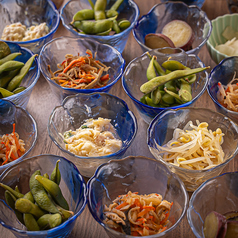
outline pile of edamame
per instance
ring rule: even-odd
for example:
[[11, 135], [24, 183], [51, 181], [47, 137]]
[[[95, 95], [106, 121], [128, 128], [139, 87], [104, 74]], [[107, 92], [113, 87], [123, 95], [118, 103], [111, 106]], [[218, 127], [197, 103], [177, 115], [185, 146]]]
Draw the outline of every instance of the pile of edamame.
[[117, 10], [120, 6], [124, 0], [118, 0], [106, 11], [107, 5], [107, 0], [97, 0], [94, 5], [91, 0], [88, 0], [92, 8], [93, 9], [85, 9], [78, 11], [74, 16], [71, 25], [74, 29], [83, 34], [88, 34], [105, 36], [111, 34], [115, 33], [117, 34], [123, 31], [128, 28], [131, 24], [129, 20], [124, 19], [116, 20], [119, 14]]
[[171, 107], [180, 105], [188, 102], [192, 100], [191, 84], [196, 81], [196, 74], [205, 70], [210, 67], [190, 69], [178, 61], [169, 59], [160, 65], [156, 59], [156, 56], [151, 56], [147, 51], [147, 55], [150, 57], [150, 62], [146, 73], [148, 81], [140, 87], [140, 91], [144, 93], [143, 97], [139, 100], [145, 104], [154, 107]]
[[14, 60], [17, 56], [21, 55], [20, 51], [12, 54], [9, 47], [6, 42], [0, 41], [0, 98], [3, 98], [11, 96], [20, 92], [26, 89], [25, 87], [21, 86], [20, 85], [23, 79], [28, 72], [33, 63], [36, 56], [37, 55], [34, 55], [25, 63]]
[[59, 164], [60, 160], [58, 160], [53, 171], [50, 177], [47, 173], [42, 176], [40, 170], [36, 170], [31, 176], [29, 183], [30, 190], [27, 194], [22, 194], [16, 185], [15, 190], [8, 186], [4, 184], [0, 183], [0, 186], [5, 189], [5, 199], [8, 205], [14, 210], [17, 217], [19, 221], [25, 225], [29, 231], [33, 231], [46, 230], [51, 229], [58, 226], [69, 218], [75, 214], [71, 211], [69, 211], [69, 206], [67, 202], [63, 196], [61, 190], [59, 186], [61, 178], [61, 175], [59, 169]]

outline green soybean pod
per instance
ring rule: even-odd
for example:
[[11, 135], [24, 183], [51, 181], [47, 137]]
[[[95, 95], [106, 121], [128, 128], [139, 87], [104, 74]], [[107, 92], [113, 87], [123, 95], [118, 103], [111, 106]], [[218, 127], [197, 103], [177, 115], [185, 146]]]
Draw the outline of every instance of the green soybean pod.
[[109, 35], [110, 31], [111, 33], [112, 28], [108, 29], [108, 30], [104, 32], [98, 33], [96, 35], [104, 36]]
[[110, 10], [110, 9], [106, 11], [106, 17], [108, 18], [117, 17], [118, 16], [118, 12], [115, 10]]
[[174, 104], [175, 100], [173, 96], [167, 93], [165, 93], [162, 97], [161, 99], [164, 103], [169, 104], [169, 105]]
[[30, 189], [35, 201], [42, 209], [47, 211], [51, 213], [56, 213], [60, 212], [58, 210], [52, 202], [49, 197], [43, 186], [35, 178], [36, 175], [41, 175], [40, 170], [36, 170], [32, 175], [29, 182]]
[[116, 34], [117, 32], [117, 34], [121, 32], [121, 31], [116, 20], [114, 18], [112, 28], [115, 32]]
[[[157, 73], [161, 76], [161, 75], [165, 75], [165, 73], [161, 66], [160, 65], [157, 60], [154, 60], [154, 66]], [[150, 52], [146, 52], [146, 54], [150, 57], [148, 58], [152, 59], [152, 56], [148, 53]]]
[[99, 20], [106, 19], [106, 15], [105, 12], [107, 4], [107, 0], [96, 0], [94, 7], [94, 14], [95, 20]]
[[156, 74], [155, 70], [154, 65], [155, 56], [153, 56], [150, 61], [148, 68], [147, 66], [146, 75], [148, 80], [150, 80], [156, 77]]
[[73, 16], [73, 23], [74, 21], [89, 20], [93, 20], [94, 18], [94, 10], [90, 9], [83, 9], [79, 11]]
[[54, 168], [54, 169], [51, 174], [50, 179], [59, 185], [61, 180], [61, 174], [59, 168], [59, 164], [60, 160], [57, 160], [56, 164]]
[[21, 87], [18, 87], [12, 91], [14, 92], [12, 93], [16, 94], [21, 92], [25, 90], [27, 88], [23, 86], [19, 86]]
[[62, 223], [62, 218], [60, 214], [58, 213], [56, 214], [46, 214], [41, 217], [37, 220], [37, 224], [38, 224], [41, 230], [47, 229], [51, 228], [50, 229], [54, 228], [58, 226]]
[[146, 104], [153, 107], [158, 107], [158, 105], [153, 103], [153, 102], [149, 95], [147, 95], [145, 96]]
[[0, 74], [7, 71], [11, 71], [13, 70], [22, 68], [24, 65], [24, 63], [22, 62], [11, 60], [12, 61], [8, 61], [6, 62], [1, 65], [0, 66]]
[[173, 71], [178, 70], [182, 70], [187, 69], [187, 67], [183, 65], [183, 64], [178, 61], [174, 60], [168, 60], [162, 63], [162, 67], [163, 67], [167, 70]]
[[189, 83], [183, 82], [182, 82], [180, 86], [179, 93], [178, 91], [179, 96], [183, 102], [188, 102], [192, 100], [191, 87]]
[[160, 88], [158, 86], [158, 88], [151, 92], [151, 97], [152, 101], [154, 104], [158, 104], [160, 101], [162, 97]]
[[15, 209], [16, 209], [20, 212], [25, 213], [29, 213], [33, 215], [38, 218], [39, 218], [46, 213], [42, 210], [41, 210], [39, 206], [33, 203], [29, 200], [25, 198], [20, 198], [16, 200], [15, 205]]
[[114, 11], [118, 10], [118, 9], [124, 0], [118, 0], [111, 6], [110, 10], [116, 10]]
[[11, 193], [12, 195], [13, 193], [14, 197], [18, 198], [22, 198], [24, 195], [23, 194], [16, 191], [7, 185], [6, 185], [2, 183], [0, 183], [0, 186]]
[[10, 54], [11, 54], [11, 51], [7, 43], [3, 41], [0, 41], [0, 59], [1, 59]]
[[36, 54], [30, 57], [30, 58], [21, 69], [19, 73], [10, 81], [7, 87], [7, 90], [12, 91], [18, 87], [19, 87], [23, 79], [30, 69], [30, 68], [32, 65], [36, 56]]
[[18, 185], [15, 186], [15, 191], [19, 192], [20, 194], [20, 189], [19, 191]]
[[19, 69], [18, 69], [11, 71], [2, 73], [0, 76], [0, 87], [5, 88], [9, 82], [13, 79], [14, 75], [15, 77], [19, 71]]
[[14, 95], [14, 93], [9, 91], [8, 90], [4, 88], [0, 88], [0, 93], [2, 96], [4, 98]]
[[1, 65], [8, 61], [13, 60], [18, 56], [22, 54], [19, 52], [15, 52], [17, 53], [12, 53], [8, 55], [1, 59], [0, 60], [0, 65]]
[[32, 214], [26, 213], [24, 214], [23, 215], [24, 223], [27, 228], [28, 231], [40, 231], [40, 229], [39, 225], [38, 225], [36, 220]]
[[30, 200], [33, 204], [35, 201], [33, 195], [32, 195], [31, 191], [30, 191], [26, 193], [23, 198]]
[[63, 196], [61, 190], [57, 184], [49, 179], [46, 178], [40, 175], [36, 175], [35, 178], [38, 182], [39, 181], [42, 185], [52, 197], [58, 205], [67, 210], [69, 210], [69, 207], [67, 202]]
[[131, 24], [129, 20], [122, 20], [118, 22], [118, 25], [121, 30], [122, 31], [123, 31], [129, 27], [130, 27]]

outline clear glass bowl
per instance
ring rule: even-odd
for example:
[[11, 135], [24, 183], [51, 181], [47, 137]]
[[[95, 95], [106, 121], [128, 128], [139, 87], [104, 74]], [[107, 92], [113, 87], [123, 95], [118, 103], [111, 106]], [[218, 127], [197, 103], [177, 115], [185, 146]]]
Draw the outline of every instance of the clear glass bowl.
[[[121, 159], [124, 154], [136, 136], [137, 130], [137, 122], [135, 116], [129, 109], [125, 102], [117, 97], [106, 93], [100, 93], [82, 94], [83, 93], [68, 97], [63, 101], [62, 105], [54, 108], [50, 116], [48, 124], [48, 129], [49, 135], [52, 140], [65, 155], [65, 156], [76, 165], [82, 175], [86, 177], [91, 177], [98, 166], [112, 159]], [[88, 157], [78, 156], [66, 150], [64, 141], [62, 136], [59, 134], [69, 130], [76, 130], [83, 124], [86, 119], [92, 118], [96, 119], [99, 117], [111, 119], [111, 123], [114, 127], [118, 135], [122, 141], [122, 148], [115, 153], [109, 155], [96, 157]]]
[[[38, 64], [37, 58], [36, 57], [29, 71], [23, 79], [20, 86], [23, 86], [27, 88], [25, 90], [21, 92], [5, 98], [5, 99], [10, 101], [19, 106], [26, 108], [27, 105], [34, 87], [40, 76], [40, 70]], [[11, 51], [11, 53], [18, 52], [22, 53], [21, 54], [21, 55], [16, 57], [15, 60], [21, 62], [26, 63], [29, 58], [33, 55], [31, 51], [29, 49], [20, 47], [18, 44], [7, 42], [9, 43], [7, 43]]]
[[[79, 37], [60, 37], [55, 39], [54, 39], [44, 46], [40, 54], [39, 59], [39, 66], [41, 71], [43, 75], [46, 79], [50, 86], [52, 91], [58, 98], [60, 102], [67, 96], [72, 95], [79, 93], [107, 92], [111, 89], [111, 88], [120, 78], [123, 72], [125, 65], [125, 61], [120, 53], [114, 48], [108, 45], [100, 43], [92, 39]], [[49, 78], [52, 78], [48, 69], [48, 65], [50, 65], [53, 72], [58, 70], [57, 64], [63, 62], [66, 54], [70, 54], [77, 55], [78, 53], [81, 55], [85, 55], [87, 49], [91, 50], [93, 54], [97, 52], [96, 58], [106, 65], [110, 67], [108, 71], [110, 78], [109, 82], [105, 87], [94, 89], [80, 89], [64, 88], [59, 85]]]
[[0, 135], [8, 134], [12, 133], [13, 129], [13, 124], [14, 122], [16, 127], [16, 131], [19, 135], [19, 138], [23, 140], [25, 143], [25, 154], [23, 155], [18, 159], [9, 163], [7, 163], [4, 165], [0, 166], [0, 174], [7, 168], [12, 166], [14, 165], [25, 157], [26, 157], [28, 153], [32, 150], [36, 143], [37, 137], [37, 127], [36, 122], [32, 116], [24, 109], [22, 107], [16, 106], [11, 102], [3, 99], [0, 99]]
[[[158, 107], [154, 107], [144, 104], [140, 100], [144, 94], [140, 91], [140, 86], [147, 81], [146, 73], [150, 60], [149, 56], [145, 53], [140, 56], [132, 60], [127, 66], [123, 74], [122, 79], [122, 84], [124, 89], [127, 94], [132, 100], [138, 111], [140, 115], [145, 122], [149, 124], [154, 117], [158, 114], [164, 110], [173, 109], [190, 106], [203, 94], [206, 89], [208, 77], [208, 73], [205, 71], [197, 74], [197, 79], [192, 85], [192, 95], [193, 99], [189, 102], [179, 105], [180, 106], [162, 108]], [[170, 57], [171, 57], [171, 60], [176, 60], [191, 68], [204, 67], [203, 63], [196, 55], [188, 54], [182, 50], [177, 48], [177, 54], [165, 54], [160, 52], [164, 49], [158, 49], [147, 51], [152, 55], [157, 56], [157, 60], [160, 65]]]
[[221, 53], [217, 50], [215, 48], [216, 45], [223, 44], [227, 41], [222, 35], [223, 31], [225, 30], [227, 26], [231, 26], [233, 29], [233, 30], [237, 32], [238, 30], [238, 24], [237, 26], [238, 18], [238, 13], [236, 14], [228, 14], [221, 16], [218, 17], [211, 21], [213, 29], [209, 38], [206, 44], [210, 56], [215, 63], [218, 64], [225, 58], [228, 57], [228, 56], [222, 53]]
[[29, 180], [32, 173], [39, 169], [43, 175], [45, 173], [51, 174], [55, 166], [56, 163], [60, 158], [59, 167], [61, 174], [61, 179], [60, 186], [62, 193], [69, 205], [69, 210], [73, 211], [74, 215], [57, 227], [49, 230], [35, 231], [27, 231], [25, 226], [19, 222], [13, 210], [6, 204], [4, 194], [4, 189], [0, 186], [0, 207], [1, 211], [0, 216], [0, 224], [13, 233], [17, 237], [30, 237], [34, 238], [36, 237], [40, 238], [47, 237], [67, 237], [73, 229], [77, 218], [83, 211], [86, 205], [86, 185], [83, 178], [73, 163], [62, 157], [54, 155], [45, 155], [40, 155], [25, 159], [7, 169], [0, 177], [0, 182], [9, 186], [14, 189], [17, 184], [21, 192], [24, 194], [29, 191]]
[[104, 218], [103, 213], [104, 205], [109, 205], [119, 195], [125, 194], [129, 191], [141, 194], [159, 193], [165, 199], [170, 202], [174, 202], [170, 214], [170, 218], [176, 222], [168, 229], [160, 234], [148, 236], [143, 236], [146, 237], [156, 238], [163, 237], [171, 237], [171, 231], [178, 229], [180, 224], [186, 213], [188, 202], [188, 195], [184, 186], [180, 179], [174, 174], [162, 163], [160, 161], [142, 156], [129, 156], [121, 160], [112, 160], [98, 167], [93, 177], [87, 182], [88, 196], [88, 206], [94, 218], [106, 231], [109, 237], [114, 238], [123, 238], [136, 237], [134, 236], [126, 235], [112, 229], [103, 223]]
[[238, 74], [238, 56], [233, 56], [235, 57], [230, 57], [226, 58], [220, 62], [217, 66], [215, 66], [209, 75], [208, 82], [207, 90], [210, 96], [213, 101], [217, 111], [229, 117], [235, 121], [236, 122], [238, 122], [238, 112], [232, 111], [226, 108], [222, 105], [220, 103], [217, 98], [218, 86], [218, 82], [221, 82], [221, 84], [226, 85], [233, 79], [235, 72], [237, 76]]
[[[188, 5], [195, 5], [199, 7], [200, 9], [202, 7], [205, 1], [206, 0], [172, 0], [175, 1], [181, 1]], [[166, 2], [169, 0], [161, 0], [161, 2]]]
[[238, 172], [228, 172], [230, 173], [225, 173], [221, 175], [210, 179], [203, 183], [192, 195], [189, 203], [189, 207], [187, 211], [187, 218], [190, 226], [195, 236], [198, 238], [204, 237], [203, 230], [203, 226], [205, 218], [211, 211], [215, 211], [222, 214], [229, 212], [236, 211], [238, 210], [238, 194], [237, 190], [238, 178]]
[[0, 7], [0, 34], [2, 35], [4, 29], [6, 25], [9, 25], [13, 23], [20, 22], [28, 27], [45, 22], [49, 28], [50, 32], [45, 36], [37, 39], [26, 41], [3, 41], [7, 42], [13, 42], [18, 44], [22, 47], [25, 47], [29, 49], [34, 53], [39, 53], [44, 44], [51, 40], [54, 34], [58, 28], [60, 21], [60, 16], [55, 6], [51, 0], [33, 0], [29, 1], [25, 0], [2, 0]]
[[[170, 168], [172, 172], [176, 173], [181, 179], [184, 183], [187, 190], [189, 191], [193, 191], [199, 187], [203, 182], [211, 178], [220, 174], [224, 168], [235, 156], [238, 152], [238, 127], [233, 121], [226, 117], [222, 114], [218, 113], [206, 108], [190, 108], [188, 107], [175, 110], [168, 110], [163, 112], [154, 118], [150, 125], [148, 129], [147, 137], [147, 141], [150, 151], [154, 156], [157, 159], [166, 165]], [[160, 150], [157, 146], [157, 144], [161, 146], [165, 144], [173, 138], [173, 133], [176, 128], [183, 128], [191, 120], [195, 125], [197, 120], [208, 123], [208, 128], [214, 131], [219, 127], [225, 135], [223, 136], [224, 141], [222, 145], [221, 145], [224, 152], [224, 162], [217, 166], [210, 169], [200, 170], [190, 170], [179, 167], [169, 163], [165, 162], [162, 158], [158, 153]]]
[[189, 6], [182, 2], [167, 1], [163, 3], [157, 4], [145, 15], [140, 18], [133, 29], [133, 33], [134, 37], [138, 43], [141, 47], [143, 51], [147, 51], [151, 49], [145, 45], [145, 36], [150, 33], [161, 33], [164, 26], [169, 22], [173, 20], [182, 20], [188, 23], [191, 27], [194, 33], [194, 40], [192, 45], [192, 49], [187, 51], [188, 54], [198, 54], [203, 45], [205, 44], [211, 34], [212, 28], [211, 22], [207, 16], [206, 13], [196, 6]]
[[[61, 9], [60, 14], [63, 26], [74, 36], [81, 37], [87, 39], [92, 39], [101, 42], [101, 43], [111, 45], [121, 53], [122, 53], [125, 47], [130, 34], [139, 16], [139, 9], [135, 2], [131, 0], [124, 0], [118, 10], [119, 14], [118, 19], [124, 18], [130, 21], [131, 23], [130, 27], [120, 33], [112, 35], [104, 36], [94, 35], [82, 34], [74, 30], [70, 24], [72, 21], [74, 14], [83, 9], [92, 9], [88, 1], [89, 0], [71, 0], [66, 3]], [[107, 6], [109, 7], [117, 0], [109, 0]], [[97, 0], [92, 0], [93, 4]]]

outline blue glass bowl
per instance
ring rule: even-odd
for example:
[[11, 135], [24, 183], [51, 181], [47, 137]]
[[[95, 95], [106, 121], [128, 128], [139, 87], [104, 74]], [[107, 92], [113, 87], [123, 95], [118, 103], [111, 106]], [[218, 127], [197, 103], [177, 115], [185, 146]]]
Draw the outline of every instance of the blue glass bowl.
[[232, 111], [226, 108], [219, 102], [217, 98], [218, 86], [218, 82], [221, 82], [221, 84], [226, 85], [233, 79], [235, 72], [237, 76], [238, 74], [238, 56], [233, 56], [235, 57], [230, 57], [226, 58], [223, 60], [216, 66], [214, 68], [209, 75], [208, 82], [207, 90], [210, 96], [213, 101], [217, 111], [229, 117], [235, 121], [236, 122], [238, 122], [238, 112]]
[[69, 210], [73, 211], [74, 215], [57, 227], [49, 230], [35, 231], [27, 231], [25, 226], [19, 222], [13, 210], [6, 204], [4, 194], [4, 189], [0, 187], [0, 207], [1, 211], [0, 218], [0, 224], [13, 233], [17, 237], [30, 237], [34, 238], [47, 237], [67, 237], [73, 229], [77, 218], [81, 214], [85, 207], [87, 202], [86, 195], [86, 185], [83, 178], [73, 163], [62, 157], [54, 155], [49, 155], [40, 155], [25, 159], [7, 169], [0, 177], [0, 182], [9, 186], [14, 189], [16, 185], [18, 185], [20, 192], [24, 194], [29, 191], [29, 180], [31, 176], [36, 170], [40, 170], [42, 174], [46, 173], [51, 174], [57, 161], [60, 160], [59, 165], [59, 169], [61, 173], [61, 179], [60, 186], [62, 193], [69, 205]]
[[[131, 23], [130, 27], [120, 33], [112, 35], [104, 36], [82, 34], [74, 30], [70, 24], [72, 21], [74, 14], [83, 9], [92, 9], [88, 1], [89, 0], [71, 0], [66, 3], [61, 9], [60, 14], [63, 26], [74, 36], [81, 37], [87, 39], [93, 39], [102, 43], [105, 44], [111, 45], [121, 53], [122, 53], [125, 47], [130, 34], [139, 16], [139, 9], [135, 2], [131, 0], [124, 0], [118, 10], [120, 19], [124, 18], [130, 21]], [[110, 0], [106, 2], [108, 2], [108, 6], [110, 6], [117, 0]], [[92, 0], [93, 4], [97, 0]]]
[[[146, 52], [140, 56], [132, 60], [127, 66], [123, 74], [122, 79], [122, 84], [124, 89], [127, 94], [132, 100], [138, 111], [140, 115], [145, 122], [149, 124], [154, 117], [161, 112], [165, 110], [173, 108], [174, 109], [193, 105], [196, 100], [203, 94], [207, 86], [208, 72], [202, 72], [197, 74], [197, 80], [192, 85], [192, 95], [193, 99], [189, 102], [178, 106], [172, 107], [160, 108], [162, 107], [154, 107], [144, 104], [140, 100], [144, 94], [140, 91], [140, 86], [147, 81], [146, 73], [150, 60]], [[204, 67], [204, 65], [199, 58], [195, 55], [189, 54], [189, 55], [182, 50], [177, 48], [177, 54], [167, 54], [161, 53], [162, 49], [157, 49], [148, 51], [150, 55], [156, 55], [158, 61], [160, 65], [170, 57], [172, 57], [171, 60], [176, 60], [191, 68]], [[166, 49], [171, 49], [170, 47]]]
[[[80, 93], [66, 98], [61, 105], [54, 108], [50, 116], [48, 124], [48, 132], [51, 139], [65, 155], [65, 156], [77, 166], [81, 174], [86, 177], [91, 177], [98, 166], [112, 159], [121, 159], [124, 154], [136, 136], [137, 130], [137, 122], [135, 116], [129, 109], [126, 103], [118, 97], [105, 93], [98, 93], [84, 94]], [[99, 117], [111, 119], [111, 123], [122, 141], [122, 148], [118, 151], [110, 155], [95, 157], [88, 157], [78, 156], [66, 150], [64, 141], [62, 135], [65, 131], [78, 129], [86, 120], [92, 118], [96, 119]]]
[[[80, 37], [60, 37], [55, 39], [54, 39], [45, 45], [42, 49], [40, 53], [39, 59], [39, 63], [40, 69], [43, 75], [46, 79], [50, 86], [52, 91], [58, 98], [60, 102], [67, 96], [74, 95], [78, 93], [83, 93], [104, 92], [108, 92], [115, 83], [120, 79], [124, 69], [125, 65], [125, 61], [120, 53], [116, 49], [109, 45], [100, 43], [92, 39]], [[97, 54], [96, 58], [106, 65], [110, 67], [109, 71], [110, 79], [107, 85], [103, 87], [95, 89], [80, 89], [64, 88], [59, 85], [49, 78], [52, 78], [48, 69], [48, 65], [50, 65], [53, 72], [58, 70], [57, 64], [63, 62], [66, 54], [70, 54], [77, 55], [78, 53], [81, 55], [86, 55], [86, 51], [87, 49], [91, 50], [94, 55], [95, 51]]]
[[118, 238], [124, 238], [135, 237], [129, 235], [123, 234], [110, 228], [103, 223], [104, 216], [103, 215], [104, 205], [109, 206], [115, 198], [120, 195], [128, 193], [128, 191], [137, 192], [142, 195], [146, 194], [155, 193], [162, 195], [163, 199], [174, 203], [170, 212], [170, 217], [173, 217], [174, 223], [169, 229], [157, 235], [145, 236], [149, 238], [171, 237], [171, 231], [179, 228], [180, 223], [185, 216], [188, 203], [188, 195], [184, 186], [180, 179], [174, 174], [162, 163], [154, 159], [141, 156], [129, 156], [121, 160], [112, 160], [98, 167], [93, 177], [87, 182], [88, 198], [88, 206], [93, 217], [106, 231], [109, 237]]
[[182, 20], [188, 23], [191, 27], [194, 33], [194, 39], [191, 50], [185, 51], [189, 54], [198, 54], [200, 50], [206, 42], [211, 34], [212, 28], [211, 22], [207, 16], [206, 13], [196, 6], [189, 6], [182, 2], [173, 2], [168, 1], [163, 3], [157, 4], [145, 15], [142, 16], [137, 22], [133, 30], [134, 37], [138, 43], [141, 47], [143, 51], [147, 51], [151, 49], [145, 45], [145, 36], [150, 33], [161, 33], [164, 26], [169, 22], [173, 20]]
[[[22, 47], [25, 47], [29, 49], [34, 53], [39, 53], [44, 44], [51, 40], [54, 34], [58, 28], [60, 21], [60, 15], [56, 8], [54, 4], [51, 0], [33, 0], [29, 1], [23, 0], [2, 0], [0, 7], [0, 34], [2, 35], [3, 30], [5, 26], [13, 23], [20, 22], [28, 27], [45, 22], [49, 28], [49, 32], [46, 36], [36, 39], [27, 41], [13, 41]], [[7, 41], [3, 40], [8, 43], [12, 41]]]
[[230, 173], [225, 173], [221, 175], [210, 179], [203, 183], [192, 195], [189, 203], [189, 207], [187, 211], [187, 218], [190, 226], [195, 236], [198, 238], [204, 237], [203, 230], [203, 226], [205, 218], [210, 212], [215, 211], [221, 214], [238, 210], [238, 191], [237, 187], [238, 181], [238, 172], [228, 172]]
[[[21, 92], [5, 98], [5, 99], [10, 101], [19, 106], [26, 108], [27, 105], [30, 98], [30, 96], [34, 87], [40, 76], [40, 71], [37, 60], [36, 57], [29, 71], [23, 79], [20, 86], [23, 86], [27, 88], [25, 90]], [[14, 59], [21, 62], [26, 63], [29, 58], [33, 55], [31, 51], [29, 49], [20, 47], [18, 44], [7, 42], [9, 43], [7, 43], [12, 53], [16, 52], [20, 52], [22, 54]]]
[[[176, 173], [184, 183], [187, 190], [192, 192], [200, 186], [204, 181], [220, 174], [226, 165], [235, 157], [238, 152], [238, 128], [237, 124], [222, 114], [219, 113], [206, 108], [197, 108], [187, 107], [183, 108], [174, 110], [173, 109], [165, 111], [155, 117], [151, 123], [148, 129], [147, 134], [147, 141], [150, 151], [154, 156], [157, 159], [163, 163], [170, 168], [172, 172]], [[224, 162], [214, 167], [209, 169], [199, 170], [191, 170], [179, 167], [163, 160], [159, 153], [162, 150], [156, 145], [164, 145], [173, 138], [173, 133], [176, 128], [183, 129], [186, 124], [191, 120], [196, 126], [196, 119], [200, 122], [208, 122], [208, 128], [214, 131], [218, 128], [220, 128], [224, 134], [224, 141], [221, 146], [224, 152]]]
[[0, 135], [8, 134], [12, 133], [13, 129], [13, 123], [15, 123], [16, 127], [16, 132], [19, 134], [19, 138], [23, 140], [25, 143], [25, 153], [18, 159], [9, 163], [7, 163], [4, 165], [0, 166], [0, 174], [7, 168], [12, 166], [27, 156], [30, 151], [32, 150], [36, 143], [37, 137], [37, 126], [35, 121], [33, 117], [24, 109], [22, 107], [16, 106], [11, 102], [3, 99], [0, 99]]
[[[181, 1], [188, 5], [195, 5], [199, 7], [200, 9], [202, 7], [205, 1], [206, 0], [172, 0], [175, 1]], [[168, 0], [161, 0], [161, 2], [166, 2], [170, 0]]]

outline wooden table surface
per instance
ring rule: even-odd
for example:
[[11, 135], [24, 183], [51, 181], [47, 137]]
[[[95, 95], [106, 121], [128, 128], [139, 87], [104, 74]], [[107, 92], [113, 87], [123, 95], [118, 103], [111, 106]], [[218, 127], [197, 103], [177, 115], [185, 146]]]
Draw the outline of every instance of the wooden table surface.
[[[33, 91], [26, 109], [36, 119], [38, 130], [38, 139], [36, 145], [29, 156], [32, 156], [42, 154], [48, 154], [63, 155], [50, 138], [47, 131], [47, 125], [49, 116], [55, 106], [59, 104], [56, 97], [53, 95], [47, 82], [42, 75], [41, 75]], [[149, 157], [153, 157], [149, 151], [146, 142], [146, 132], [148, 125], [140, 118], [134, 105], [122, 88], [121, 81], [119, 80], [116, 85], [114, 85], [110, 93], [123, 99], [127, 102], [129, 107], [134, 113], [137, 118], [138, 124], [138, 132], [135, 139], [130, 147], [124, 156], [133, 155], [141, 155]], [[82, 214], [78, 218], [75, 226], [72, 232], [69, 236], [71, 238], [107, 238], [108, 236], [104, 230], [94, 219], [91, 215], [88, 208], [86, 207]], [[206, 0], [202, 8], [206, 13], [209, 19], [211, 20], [221, 15], [229, 13], [226, 0]], [[122, 54], [127, 64], [136, 57], [140, 56], [143, 52], [131, 33], [126, 46]], [[185, 217], [181, 223], [180, 227], [171, 233], [171, 238], [191, 238], [195, 237]], [[139, 7], [141, 16], [145, 14], [152, 8], [152, 6], [160, 2], [159, 0], [135, 0]], [[208, 52], [205, 45], [201, 50], [199, 54], [200, 59], [208, 66], [212, 69], [215, 65]], [[204, 107], [214, 109], [213, 103], [206, 91], [194, 106]], [[5, 238], [10, 238], [14, 237], [12, 233], [0, 225], [0, 237]], [[60, 24], [55, 36], [56, 37], [69, 35], [66, 29]], [[233, 160], [226, 167], [224, 171], [233, 171], [238, 169], [238, 163]]]

